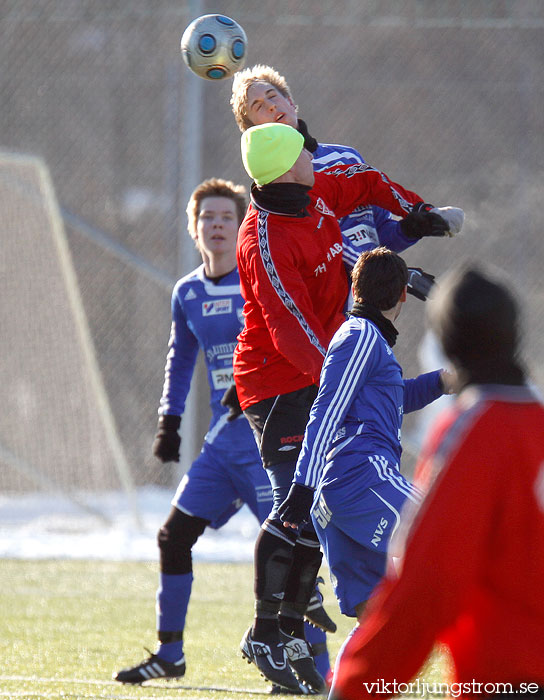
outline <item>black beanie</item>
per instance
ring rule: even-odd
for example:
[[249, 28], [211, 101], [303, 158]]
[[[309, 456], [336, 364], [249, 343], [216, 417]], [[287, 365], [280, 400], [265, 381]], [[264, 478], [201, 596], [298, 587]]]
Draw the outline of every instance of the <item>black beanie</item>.
[[494, 280], [475, 266], [463, 266], [448, 274], [440, 283], [431, 298], [428, 311], [431, 326], [435, 332], [445, 353], [462, 376], [462, 383], [486, 383], [519, 384], [524, 382], [523, 372], [518, 362], [519, 324], [519, 315], [517, 303], [508, 288], [501, 282]]

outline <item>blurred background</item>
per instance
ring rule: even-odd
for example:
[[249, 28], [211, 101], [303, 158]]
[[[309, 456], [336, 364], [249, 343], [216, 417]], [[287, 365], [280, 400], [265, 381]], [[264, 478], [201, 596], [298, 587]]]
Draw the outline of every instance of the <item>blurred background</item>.
[[[151, 454], [170, 328], [170, 296], [173, 283], [199, 263], [186, 230], [185, 205], [193, 187], [205, 177], [218, 176], [249, 185], [239, 154], [239, 133], [229, 106], [231, 79], [215, 83], [194, 78], [182, 61], [178, 45], [185, 26], [198, 15], [218, 11], [238, 20], [248, 34], [248, 65], [268, 63], [286, 76], [302, 117], [317, 140], [355, 146], [367, 161], [435, 205], [461, 206], [467, 214], [463, 234], [455, 239], [423, 240], [404, 255], [407, 262], [439, 276], [456, 262], [469, 258], [491, 264], [508, 274], [525, 313], [525, 356], [535, 383], [544, 385], [543, 182], [544, 135], [544, 5], [538, 0], [440, 0], [276, 0], [272, 3], [198, 0], [0, 0], [0, 203], [2, 223], [0, 251], [1, 296], [0, 303], [0, 491], [5, 495], [68, 492], [86, 508], [84, 493], [123, 489], [131, 499], [139, 487], [151, 484], [172, 488], [195, 455], [208, 422], [208, 394], [201, 363], [193, 386], [181, 465], [161, 466]], [[408, 377], [433, 363], [425, 349], [425, 304], [411, 297], [398, 323], [401, 335], [395, 351]], [[405, 471], [410, 474], [423, 430], [420, 420], [405, 418]]]

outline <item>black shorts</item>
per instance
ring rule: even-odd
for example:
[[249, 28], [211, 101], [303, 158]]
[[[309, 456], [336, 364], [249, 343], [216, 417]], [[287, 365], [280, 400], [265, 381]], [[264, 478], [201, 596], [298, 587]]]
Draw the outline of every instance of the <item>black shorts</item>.
[[288, 393], [265, 399], [251, 406], [244, 411], [256, 437], [264, 467], [290, 461], [296, 461], [300, 452], [311, 408], [318, 392], [318, 387], [314, 384], [304, 388]]

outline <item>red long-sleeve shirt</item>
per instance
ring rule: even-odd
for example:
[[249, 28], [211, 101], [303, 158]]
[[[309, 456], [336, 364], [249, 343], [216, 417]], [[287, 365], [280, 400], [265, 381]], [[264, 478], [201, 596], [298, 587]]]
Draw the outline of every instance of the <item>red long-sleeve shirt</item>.
[[337, 219], [363, 204], [374, 204], [404, 217], [422, 198], [391, 181], [382, 173], [364, 164], [338, 166], [315, 175], [315, 185], [309, 193], [311, 200], [304, 216], [290, 216], [262, 210], [251, 204], [239, 231], [237, 254], [244, 308], [245, 326], [238, 338], [238, 344], [234, 354], [234, 376], [241, 405], [243, 409], [263, 399], [297, 390], [318, 382], [322, 364], [329, 341], [344, 319], [343, 309], [348, 293], [348, 283], [342, 260], [342, 239]]
[[526, 387], [474, 387], [462, 393], [453, 408], [438, 420], [417, 471], [435, 480], [410, 533], [399, 579], [388, 576], [379, 588], [358, 630], [348, 644], [336, 671], [335, 689], [338, 696], [347, 700], [369, 697], [373, 682], [407, 683], [419, 670], [437, 639], [449, 645], [455, 667], [456, 681], [466, 696], [479, 693], [472, 683], [544, 683], [544, 407]]

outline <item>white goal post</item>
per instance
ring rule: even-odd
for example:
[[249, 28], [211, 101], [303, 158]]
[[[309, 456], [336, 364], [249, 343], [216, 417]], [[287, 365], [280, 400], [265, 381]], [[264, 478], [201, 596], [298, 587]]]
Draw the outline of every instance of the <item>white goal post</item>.
[[42, 159], [33, 156], [0, 152], [0, 209], [3, 221], [0, 251], [0, 271], [3, 289], [0, 305], [0, 379], [4, 395], [0, 409], [0, 489], [5, 493], [35, 489], [58, 492], [85, 508], [84, 492], [120, 489], [125, 492], [133, 518], [140, 525], [137, 501], [131, 472], [116, 426], [98, 363], [61, 215], [48, 168]]

